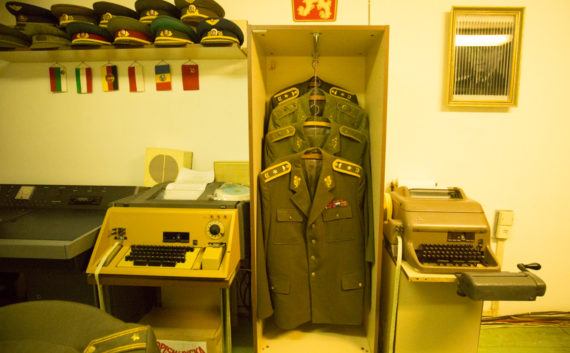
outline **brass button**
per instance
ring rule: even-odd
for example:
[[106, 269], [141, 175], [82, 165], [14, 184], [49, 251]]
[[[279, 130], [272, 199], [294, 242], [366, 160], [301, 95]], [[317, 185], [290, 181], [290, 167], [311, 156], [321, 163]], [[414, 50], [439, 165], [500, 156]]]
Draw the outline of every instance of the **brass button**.
[[360, 281], [358, 284], [359, 287], [362, 287], [363, 285], [362, 281], [361, 283]]
[[316, 260], [316, 257], [315, 256], [311, 256], [310, 259], [314, 261]]
[[316, 226], [316, 225], [314, 222], [311, 226], [312, 229], [313, 227], [313, 230]]
[[312, 277], [315, 277], [316, 275], [315, 271], [314, 273], [313, 271], [311, 274]]
[[316, 244], [316, 240], [314, 239], [311, 240], [312, 244]]

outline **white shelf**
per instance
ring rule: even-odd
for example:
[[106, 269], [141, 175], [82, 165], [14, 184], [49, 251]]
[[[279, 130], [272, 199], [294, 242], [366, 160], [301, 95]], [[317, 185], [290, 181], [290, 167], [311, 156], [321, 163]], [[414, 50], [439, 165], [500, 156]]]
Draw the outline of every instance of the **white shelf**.
[[351, 26], [349, 31], [346, 26], [324, 26], [320, 27], [300, 26], [289, 26], [285, 31], [283, 26], [252, 26], [252, 34], [258, 43], [262, 54], [270, 56], [311, 56], [314, 49], [313, 33], [319, 33], [318, 45], [319, 55], [324, 56], [340, 57], [345, 56], [365, 56], [372, 52], [380, 39], [386, 33], [386, 29], [377, 27], [367, 26]]
[[165, 59], [174, 60], [182, 60], [186, 59], [201, 60], [233, 60], [246, 59], [245, 49], [240, 48], [236, 45], [221, 47], [206, 47], [199, 44], [194, 44], [183, 47], [167, 47], [157, 48], [153, 46], [148, 46], [133, 48], [118, 48], [114, 47], [104, 48], [101, 47], [89, 49], [70, 48], [49, 50], [40, 50], [20, 49], [0, 52], [0, 60], [17, 63], [58, 62], [95, 61], [123, 61], [146, 60], [161, 60]]

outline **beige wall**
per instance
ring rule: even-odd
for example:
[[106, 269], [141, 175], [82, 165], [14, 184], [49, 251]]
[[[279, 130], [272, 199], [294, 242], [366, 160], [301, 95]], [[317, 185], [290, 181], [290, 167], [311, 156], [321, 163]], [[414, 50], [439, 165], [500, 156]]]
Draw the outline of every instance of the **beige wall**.
[[[449, 12], [452, 5], [474, 5], [468, 1], [375, 0], [367, 1], [340, 1], [337, 25], [390, 25], [390, 45], [386, 182], [396, 179], [436, 180], [442, 185], [461, 186], [469, 196], [482, 204], [492, 225], [495, 209], [512, 209], [515, 213], [515, 223], [511, 239], [506, 242], [504, 269], [514, 271], [518, 262], [539, 262], [544, 266], [539, 274], [547, 283], [547, 295], [534, 302], [502, 302], [499, 310], [502, 314], [546, 310], [570, 310], [567, 295], [569, 232], [565, 221], [570, 213], [569, 165], [570, 131], [567, 103], [570, 99], [570, 75], [568, 38], [570, 34], [570, 2], [562, 0], [524, 1], [496, 1], [477, 4], [500, 6], [526, 6], [526, 14], [523, 38], [519, 106], [511, 109], [449, 109], [444, 104]], [[77, 95], [70, 86], [70, 93], [53, 95], [48, 90], [47, 64], [5, 64], [0, 67], [0, 183], [142, 184], [145, 146], [158, 146], [194, 150], [195, 169], [208, 170], [214, 160], [247, 160], [247, 83], [246, 62], [233, 62], [200, 62], [200, 92], [183, 92], [179, 87], [168, 93], [155, 92], [151, 80], [153, 62], [145, 63], [147, 82], [146, 93], [128, 94], [123, 75], [121, 92], [101, 93], [98, 75], [95, 81], [95, 93], [89, 97]], [[252, 24], [292, 24], [290, 0], [220, 0], [229, 18], [247, 20]], [[12, 23], [4, 8], [5, 1], [0, 1], [0, 23]], [[46, 8], [56, 1], [30, 1]], [[89, 6], [92, 2], [76, 0], [69, 3]], [[97, 73], [103, 63], [90, 63]], [[131, 7], [133, 1], [115, 1]], [[69, 69], [79, 63], [67, 63]], [[212, 143], [213, 136], [221, 137]]]

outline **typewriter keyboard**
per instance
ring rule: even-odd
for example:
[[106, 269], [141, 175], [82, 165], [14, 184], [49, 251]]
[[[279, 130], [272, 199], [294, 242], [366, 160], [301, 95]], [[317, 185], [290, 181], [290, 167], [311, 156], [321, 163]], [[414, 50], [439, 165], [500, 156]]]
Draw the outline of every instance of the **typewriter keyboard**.
[[193, 247], [183, 246], [142, 245], [132, 245], [130, 251], [124, 258], [125, 262], [134, 266], [151, 266], [174, 267], [188, 267], [184, 265], [192, 266], [191, 259], [195, 259]]
[[415, 251], [416, 254], [420, 263], [433, 263], [441, 265], [470, 266], [474, 266], [481, 265], [486, 266], [485, 255], [484, 250], [471, 245], [459, 244], [420, 244]]

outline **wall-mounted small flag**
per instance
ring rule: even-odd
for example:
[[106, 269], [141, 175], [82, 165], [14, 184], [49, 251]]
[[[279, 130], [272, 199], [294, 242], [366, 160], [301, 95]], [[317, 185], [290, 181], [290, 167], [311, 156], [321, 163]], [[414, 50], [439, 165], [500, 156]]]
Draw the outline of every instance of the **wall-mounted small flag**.
[[156, 87], [157, 91], [163, 91], [172, 89], [171, 84], [171, 79], [170, 64], [164, 64], [160, 65], [155, 65], [155, 75]]
[[91, 67], [76, 67], [75, 70], [77, 93], [81, 94], [88, 93], [93, 93], [92, 84], [92, 71]]
[[66, 71], [65, 67], [60, 65], [56, 66], [49, 67], [50, 81], [50, 91], [56, 93], [67, 92], [67, 78]]
[[129, 87], [130, 92], [144, 92], [145, 90], [144, 78], [143, 69], [143, 65], [135, 62], [128, 67]]
[[103, 91], [107, 92], [112, 91], [116, 91], [119, 89], [118, 74], [117, 65], [104, 65], [102, 68], [102, 81]]
[[183, 90], [199, 90], [199, 72], [198, 65], [194, 64], [182, 64], [182, 74]]

